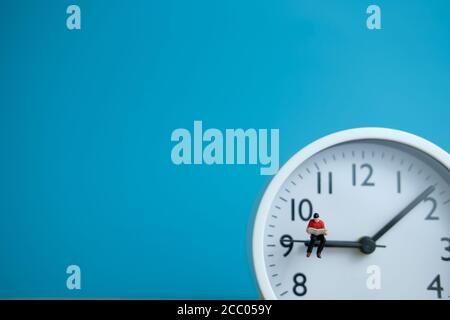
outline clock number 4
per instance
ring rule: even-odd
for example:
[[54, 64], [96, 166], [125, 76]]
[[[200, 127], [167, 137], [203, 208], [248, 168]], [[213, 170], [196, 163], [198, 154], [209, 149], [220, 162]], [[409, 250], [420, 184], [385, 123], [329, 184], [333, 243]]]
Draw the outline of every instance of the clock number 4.
[[427, 290], [433, 291], [437, 291], [437, 296], [440, 300], [442, 297], [442, 291], [444, 290], [442, 286], [441, 287], [440, 275], [438, 274], [429, 285], [427, 288]]
[[[363, 170], [367, 172], [367, 174], [365, 178], [361, 184], [361, 186], [375, 186], [375, 183], [370, 181], [371, 178], [373, 173], [373, 168], [370, 164], [366, 163], [364, 163], [359, 168], [362, 173]], [[355, 186], [357, 185], [357, 168], [356, 164], [352, 164], [352, 185]]]
[[307, 292], [306, 282], [307, 280], [306, 276], [302, 273], [298, 273], [294, 275], [293, 279], [294, 283], [293, 292], [296, 296], [304, 296]]

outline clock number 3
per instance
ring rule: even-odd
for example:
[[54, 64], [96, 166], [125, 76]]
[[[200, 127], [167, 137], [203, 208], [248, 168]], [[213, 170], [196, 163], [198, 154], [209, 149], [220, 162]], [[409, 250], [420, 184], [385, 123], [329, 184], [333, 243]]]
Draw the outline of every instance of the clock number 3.
[[444, 248], [448, 253], [449, 251], [449, 255], [446, 257], [442, 257], [440, 258], [444, 261], [450, 261], [450, 238], [443, 237], [442, 239], [441, 237], [441, 241], [449, 243], [448, 244], [448, 246]]
[[294, 282], [293, 293], [298, 296], [303, 296], [307, 293], [306, 280], [307, 280], [306, 276], [302, 273], [298, 273], [294, 275], [293, 280]]

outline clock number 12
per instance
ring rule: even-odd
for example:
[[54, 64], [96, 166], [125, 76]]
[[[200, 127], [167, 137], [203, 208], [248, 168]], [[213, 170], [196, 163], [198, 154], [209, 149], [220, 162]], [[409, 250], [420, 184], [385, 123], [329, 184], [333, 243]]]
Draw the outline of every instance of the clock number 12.
[[[373, 173], [373, 168], [370, 164], [366, 163], [365, 163], [360, 166], [361, 172], [363, 169], [367, 169], [367, 174], [364, 180], [361, 184], [361, 186], [375, 186], [375, 183], [370, 181], [371, 178]], [[356, 164], [352, 164], [352, 185], [355, 186], [357, 185], [357, 168]]]

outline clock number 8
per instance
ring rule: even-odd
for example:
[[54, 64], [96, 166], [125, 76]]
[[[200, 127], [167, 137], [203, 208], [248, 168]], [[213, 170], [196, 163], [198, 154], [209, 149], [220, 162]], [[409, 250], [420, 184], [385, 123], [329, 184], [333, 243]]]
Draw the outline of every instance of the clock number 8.
[[[302, 273], [298, 273], [294, 275], [293, 280], [294, 282], [293, 293], [298, 296], [304, 296], [307, 292], [307, 288], [305, 284], [307, 279], [306, 280], [306, 276]], [[299, 288], [300, 286], [301, 290], [299, 291], [298, 287]], [[300, 280], [298, 279], [301, 278]]]

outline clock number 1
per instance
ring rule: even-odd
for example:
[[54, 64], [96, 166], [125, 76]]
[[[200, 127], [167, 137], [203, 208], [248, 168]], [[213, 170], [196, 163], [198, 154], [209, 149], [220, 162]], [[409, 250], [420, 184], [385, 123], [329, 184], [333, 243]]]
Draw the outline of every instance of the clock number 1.
[[[294, 275], [293, 280], [294, 282], [293, 293], [298, 296], [303, 296], [307, 293], [306, 280], [307, 280], [306, 276], [302, 273], [298, 273]], [[300, 292], [299, 289], [299, 288], [301, 288]]]

